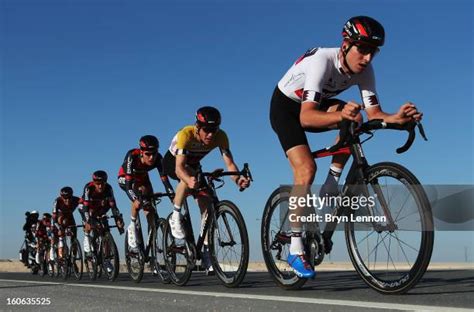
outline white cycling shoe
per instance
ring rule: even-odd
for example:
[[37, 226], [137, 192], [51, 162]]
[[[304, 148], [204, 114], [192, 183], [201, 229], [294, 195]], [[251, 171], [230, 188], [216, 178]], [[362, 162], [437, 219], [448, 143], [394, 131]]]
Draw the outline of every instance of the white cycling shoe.
[[179, 239], [183, 239], [185, 238], [185, 234], [182, 222], [182, 217], [181, 214], [178, 220], [175, 220], [172, 216], [169, 220], [169, 224], [171, 228], [171, 232], [174, 238]]
[[135, 232], [135, 227], [132, 222], [128, 227], [127, 230], [128, 238], [128, 242], [129, 250], [133, 252], [137, 252], [138, 251]]

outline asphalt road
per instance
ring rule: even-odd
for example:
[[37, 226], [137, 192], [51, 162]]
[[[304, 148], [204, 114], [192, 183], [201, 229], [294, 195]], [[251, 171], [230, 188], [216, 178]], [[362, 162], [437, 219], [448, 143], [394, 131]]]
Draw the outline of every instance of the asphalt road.
[[[216, 276], [206, 276], [201, 273], [194, 273], [188, 285], [184, 287], [163, 284], [148, 273], [140, 284], [133, 283], [126, 274], [121, 274], [116, 281], [112, 283], [102, 279], [92, 282], [85, 275], [82, 281], [69, 280], [65, 283], [61, 279], [35, 276], [25, 273], [0, 273], [0, 311], [54, 311], [61, 310], [70, 311], [218, 311], [306, 311], [310, 309], [320, 311], [472, 311], [474, 307], [474, 270], [459, 270], [457, 271], [429, 271], [418, 285], [405, 295], [389, 296], [380, 294], [369, 288], [360, 279], [355, 272], [321, 272], [314, 281], [309, 281], [302, 290], [294, 291], [285, 291], [276, 286], [267, 273], [248, 273], [240, 288], [229, 289], [221, 285]], [[51, 303], [47, 305], [12, 305], [12, 298], [49, 298]]]

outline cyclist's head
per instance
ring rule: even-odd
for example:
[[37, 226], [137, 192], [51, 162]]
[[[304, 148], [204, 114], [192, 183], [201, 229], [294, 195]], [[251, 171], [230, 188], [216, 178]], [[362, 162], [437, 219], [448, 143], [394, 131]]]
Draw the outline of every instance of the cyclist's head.
[[[357, 16], [348, 20], [344, 26], [342, 33], [344, 40], [341, 48], [343, 64], [350, 74], [356, 74], [362, 72], [372, 60], [375, 55], [379, 50], [379, 47], [384, 44], [385, 34], [383, 26], [374, 19], [366, 16]], [[351, 48], [355, 46], [355, 50]]]
[[216, 108], [209, 106], [206, 106], [199, 108], [196, 113], [196, 126], [200, 128], [218, 129], [220, 125], [221, 121], [221, 117], [220, 113]]
[[221, 117], [220, 112], [215, 108], [210, 106], [206, 106], [198, 109], [196, 113], [196, 126], [199, 137], [202, 143], [206, 145], [211, 144], [212, 140], [213, 140], [214, 134], [218, 132], [221, 121]]
[[43, 219], [44, 219], [48, 220], [52, 218], [52, 215], [49, 213], [43, 213]]
[[146, 136], [142, 136], [139, 141], [140, 149], [142, 151], [146, 151], [157, 152], [159, 148], [159, 142], [157, 138], [155, 136], [151, 135], [144, 135]]
[[32, 216], [39, 216], [39, 215], [38, 211], [34, 210], [29, 213], [31, 217]]
[[60, 196], [64, 199], [68, 199], [72, 197], [73, 195], [73, 189], [71, 187], [67, 186], [66, 186], [62, 188], [61, 188], [60, 192]]
[[140, 151], [141, 161], [147, 165], [151, 166], [155, 162], [158, 151], [159, 146], [159, 142], [157, 138], [155, 136], [151, 135], [146, 135], [141, 137], [139, 143], [140, 147]]
[[98, 170], [93, 173], [92, 178], [93, 182], [99, 184], [103, 184], [107, 183], [108, 176], [106, 172], [102, 170]]
[[380, 47], [384, 45], [385, 36], [385, 32], [383, 26], [379, 22], [372, 18], [367, 16], [357, 16], [349, 19], [344, 26], [342, 32], [342, 36], [347, 39], [355, 43], [365, 43], [371, 45], [375, 47]]

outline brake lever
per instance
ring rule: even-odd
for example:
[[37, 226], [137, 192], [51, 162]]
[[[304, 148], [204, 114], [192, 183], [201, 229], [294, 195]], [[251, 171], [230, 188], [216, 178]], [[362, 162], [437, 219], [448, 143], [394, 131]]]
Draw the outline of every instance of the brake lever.
[[[249, 178], [249, 180], [253, 182], [252, 174], [251, 174], [248, 163], [244, 163], [244, 167], [242, 171], [241, 172], [243, 176]], [[242, 192], [246, 189], [241, 187], [239, 189], [240, 192]]]
[[420, 133], [420, 134], [425, 141], [429, 141], [428, 140], [426, 136], [426, 134], [424, 130], [423, 126], [420, 121], [416, 121], [416, 124]]

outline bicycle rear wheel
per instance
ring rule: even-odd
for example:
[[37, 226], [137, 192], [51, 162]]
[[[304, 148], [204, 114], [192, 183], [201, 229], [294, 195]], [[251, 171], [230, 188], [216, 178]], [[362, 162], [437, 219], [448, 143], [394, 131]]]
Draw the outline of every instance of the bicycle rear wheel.
[[130, 276], [134, 282], [138, 283], [142, 280], [144, 271], [145, 261], [143, 251], [141, 246], [141, 242], [137, 242], [138, 248], [138, 252], [130, 251], [128, 243], [128, 231], [126, 231], [125, 240], [125, 254], [127, 270]]
[[[405, 168], [397, 164], [385, 162], [371, 166], [367, 169], [365, 175], [368, 179], [368, 184], [362, 187], [357, 185], [347, 187], [347, 193], [351, 196], [357, 196], [361, 194], [375, 200], [372, 207], [362, 207], [357, 210], [351, 210], [352, 219], [361, 218], [355, 222], [345, 223], [345, 235], [348, 249], [352, 263], [360, 276], [370, 287], [384, 294], [399, 294], [408, 291], [419, 281], [427, 269], [431, 257], [434, 239], [433, 221], [430, 204], [422, 187], [414, 175]], [[365, 222], [364, 217], [374, 217]], [[385, 221], [380, 217], [386, 217]]]
[[261, 228], [261, 238], [262, 250], [266, 266], [273, 279], [281, 288], [288, 289], [299, 289], [306, 283], [307, 279], [299, 278], [288, 264], [287, 259], [289, 254], [289, 250], [291, 234], [288, 217], [289, 209], [289, 198], [291, 190], [290, 185], [278, 188], [272, 193], [267, 202], [263, 214]]
[[[186, 240], [187, 239], [181, 240], [175, 239], [172, 235], [168, 220], [167, 220], [165, 226], [163, 240], [163, 244], [166, 268], [169, 274], [169, 278], [175, 285], [184, 286], [189, 280], [191, 276], [194, 263], [192, 259], [190, 245]], [[169, 219], [171, 217], [171, 213], [168, 218]], [[183, 222], [185, 224], [184, 219]]]
[[70, 253], [69, 258], [72, 272], [77, 280], [81, 280], [82, 279], [83, 269], [83, 257], [81, 247], [78, 240], [75, 237], [71, 242]]
[[110, 232], [106, 232], [102, 240], [101, 256], [102, 264], [102, 268], [106, 276], [109, 281], [114, 281], [117, 277], [119, 273], [119, 256], [116, 244]]
[[209, 243], [211, 258], [211, 262], [218, 277], [227, 287], [237, 287], [243, 280], [247, 271], [249, 256], [249, 248], [248, 235], [245, 222], [238, 208], [234, 203], [225, 200], [218, 203], [216, 207], [216, 223], [211, 225], [209, 233]]

